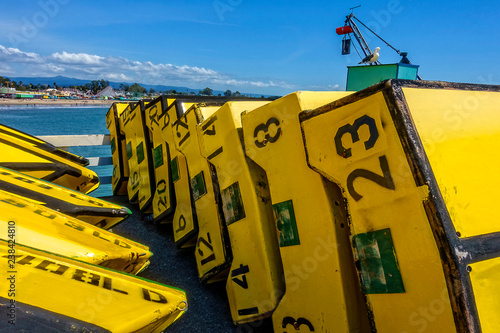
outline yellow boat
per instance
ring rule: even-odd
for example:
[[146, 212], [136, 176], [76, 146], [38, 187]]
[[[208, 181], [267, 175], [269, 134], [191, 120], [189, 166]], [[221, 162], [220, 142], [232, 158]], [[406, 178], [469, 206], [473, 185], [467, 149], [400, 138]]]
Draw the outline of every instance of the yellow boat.
[[88, 160], [73, 154], [63, 151], [44, 141], [30, 135], [1, 124], [0, 125], [0, 148], [2, 152], [0, 155], [0, 166], [6, 167], [11, 169], [73, 189], [83, 193], [88, 193], [96, 189], [99, 184], [99, 178], [95, 172], [86, 168]]
[[5, 168], [0, 167], [0, 189], [25, 198], [26, 199], [53, 209], [104, 229], [108, 229], [127, 218], [131, 213], [128, 208], [86, 195], [76, 191], [42, 180]]
[[[238, 161], [238, 137], [221, 135], [222, 113], [204, 104], [172, 102], [167, 111], [178, 108], [177, 119], [168, 121], [178, 153], [185, 157], [190, 181], [183, 189], [192, 192], [200, 225], [196, 253], [201, 278], [211, 272], [200, 265], [219, 257], [208, 250], [215, 248], [204, 236], [213, 237], [216, 223], [207, 223], [217, 215], [207, 213], [211, 205], [199, 205], [202, 199], [220, 187], [223, 221], [233, 239], [246, 236], [254, 254], [249, 256], [244, 244], [236, 244], [229, 280], [236, 289], [228, 291], [233, 318], [238, 324], [257, 319], [260, 314], [272, 314], [275, 331], [326, 330], [397, 332], [417, 332], [426, 330], [436, 332], [495, 332], [500, 324], [500, 317], [495, 309], [499, 306], [500, 251], [498, 226], [490, 221], [495, 217], [495, 190], [500, 184], [495, 174], [499, 160], [494, 153], [500, 137], [500, 118], [496, 117], [495, 106], [500, 104], [499, 86], [467, 85], [450, 83], [391, 80], [357, 92], [306, 92], [292, 94], [243, 114], [241, 120], [245, 154], [266, 171], [274, 214], [275, 230], [284, 271], [284, 296], [262, 301], [250, 278], [258, 253], [257, 246], [262, 239], [257, 229], [235, 231], [239, 221], [251, 215], [245, 202], [258, 188], [243, 189], [242, 168], [225, 169]], [[247, 291], [255, 306], [234, 306]], [[257, 277], [260, 282], [274, 274], [264, 272]], [[201, 145], [201, 156], [210, 161], [207, 169], [198, 151]], [[277, 293], [283, 292], [283, 287], [277, 286]]]
[[125, 134], [126, 145], [126, 149], [129, 171], [129, 178], [127, 184], [127, 191], [130, 202], [138, 202], [141, 212], [148, 212], [152, 211], [151, 206], [155, 189], [155, 184], [151, 144], [148, 131], [145, 125], [144, 116], [144, 110], [145, 106], [143, 100], [131, 107], [124, 110], [128, 112], [121, 113], [120, 118], [120, 124], [124, 124], [122, 129]]
[[389, 80], [319, 108], [301, 113], [300, 117], [308, 163], [311, 168], [341, 188], [346, 199], [353, 252], [373, 331], [386, 332], [497, 332], [500, 325], [499, 315], [500, 265], [499, 227], [496, 223], [496, 192], [499, 186], [497, 145], [500, 140], [500, 120], [497, 109], [500, 104], [500, 86], [491, 86], [440, 82]]
[[[171, 180], [173, 184], [175, 196], [175, 210], [172, 223], [175, 243], [179, 247], [190, 247], [196, 245], [198, 230], [198, 222], [194, 206], [194, 199], [191, 193], [190, 180], [186, 156], [176, 148], [176, 137], [182, 140], [190, 136], [189, 131], [185, 132], [185, 123], [178, 123], [180, 115], [193, 104], [176, 100], [166, 100], [170, 103], [158, 121], [173, 125], [163, 127], [160, 138], [168, 145], [169, 149]], [[154, 141], [158, 136], [153, 136]]]
[[151, 139], [154, 170], [155, 188], [152, 204], [154, 222], [159, 223], [167, 220], [167, 218], [175, 212], [175, 195], [171, 169], [170, 145], [164, 138], [164, 130], [170, 130], [170, 118], [168, 113], [169, 101], [164, 95], [147, 104], [144, 111], [147, 128], [149, 129], [149, 136]]
[[[285, 285], [280, 291], [285, 293], [271, 315], [275, 332], [293, 332], [294, 328], [301, 331], [362, 332], [369, 330], [368, 316], [360, 289], [349, 243], [348, 221], [341, 206], [343, 199], [340, 191], [336, 191], [327, 185], [323, 178], [308, 167], [300, 128], [299, 113], [304, 110], [312, 109], [349, 95], [349, 92], [298, 92], [291, 94], [241, 115], [244, 144], [246, 156], [266, 171], [274, 214], [274, 232], [279, 244], [280, 257], [283, 267]], [[260, 300], [260, 309], [272, 310], [270, 301]]]
[[0, 190], [0, 223], [2, 227], [0, 231], [0, 239], [9, 240], [8, 225], [16, 225], [16, 244], [22, 244], [46, 251], [55, 253], [97, 265], [136, 274], [146, 268], [149, 264], [149, 259], [152, 255], [148, 247], [107, 231], [58, 212], [41, 205], [36, 204], [21, 197]]
[[177, 150], [184, 155], [187, 162], [189, 185], [198, 224], [198, 235], [196, 243], [195, 255], [200, 281], [208, 283], [226, 279], [232, 259], [226, 224], [220, 210], [220, 193], [217, 183], [217, 179], [214, 169], [202, 155], [197, 130], [197, 126], [220, 108], [221, 103], [214, 104], [192, 104], [174, 124], [176, 134], [174, 138]]
[[265, 172], [254, 163], [246, 158], [240, 137], [241, 127], [241, 112], [250, 111], [269, 103], [261, 101], [245, 102], [227, 102], [197, 127], [198, 135], [202, 154], [215, 169], [221, 196], [221, 205], [230, 241], [233, 258], [226, 287], [232, 317], [235, 324], [253, 321], [270, 316], [278, 303], [284, 290], [283, 271], [268, 184]]
[[2, 314], [2, 326], [11, 328], [17, 332], [27, 331], [81, 332], [146, 333], [159, 333], [184, 314], [187, 308], [186, 295], [184, 291], [137, 277], [38, 250], [14, 243], [15, 238], [21, 234], [12, 233], [9, 242], [0, 240], [0, 270], [5, 273], [0, 291], [0, 306]]
[[113, 195], [127, 195], [127, 184], [129, 176], [129, 169], [126, 154], [126, 144], [123, 130], [120, 128], [121, 114], [124, 113], [130, 112], [130, 108], [134, 107], [134, 103], [114, 103], [107, 112], [106, 117], [106, 124], [110, 134], [110, 141], [113, 165], [112, 182]]

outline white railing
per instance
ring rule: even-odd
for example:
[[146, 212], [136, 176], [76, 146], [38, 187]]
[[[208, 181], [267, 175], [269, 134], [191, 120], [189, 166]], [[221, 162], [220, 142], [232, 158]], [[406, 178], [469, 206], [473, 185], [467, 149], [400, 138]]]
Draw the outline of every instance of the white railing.
[[[96, 134], [94, 135], [67, 135], [45, 136], [38, 136], [38, 138], [48, 142], [60, 149], [68, 151], [70, 147], [105, 146], [110, 146], [110, 134]], [[111, 150], [109, 150], [109, 156], [102, 156], [98, 157], [92, 156], [82, 156], [89, 160], [89, 167], [104, 166], [108, 166], [113, 165], [111, 154]], [[103, 174], [96, 171], [100, 180], [100, 184], [111, 184], [111, 174]]]

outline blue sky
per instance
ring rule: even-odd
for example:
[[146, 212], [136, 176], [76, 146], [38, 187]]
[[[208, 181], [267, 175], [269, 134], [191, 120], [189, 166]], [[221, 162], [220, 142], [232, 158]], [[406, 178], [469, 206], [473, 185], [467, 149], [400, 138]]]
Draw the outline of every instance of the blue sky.
[[[419, 73], [424, 79], [463, 82], [500, 84], [500, 66], [496, 59], [500, 53], [500, 1], [386, 1], [280, 1], [243, 0], [137, 1], [17, 0], [1, 2], [0, 23], [0, 75], [9, 77], [24, 76], [64, 76], [80, 78], [184, 86], [192, 88], [210, 87], [214, 89], [267, 94], [285, 94], [298, 90], [345, 90], [347, 67], [361, 61], [353, 49], [350, 56], [341, 56], [341, 36], [335, 35], [335, 28], [342, 26], [350, 7], [361, 5], [353, 13], [397, 48], [408, 53], [412, 63], [420, 65]], [[397, 63], [401, 57], [363, 29], [371, 48], [381, 47], [380, 58], [381, 63]]]

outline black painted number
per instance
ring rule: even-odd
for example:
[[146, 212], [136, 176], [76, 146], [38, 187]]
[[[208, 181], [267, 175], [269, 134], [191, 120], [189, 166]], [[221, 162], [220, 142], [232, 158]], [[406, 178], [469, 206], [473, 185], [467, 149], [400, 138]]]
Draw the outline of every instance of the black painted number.
[[303, 325], [308, 327], [309, 331], [314, 332], [314, 327], [311, 322], [307, 319], [300, 317], [296, 319], [292, 317], [288, 316], [283, 319], [282, 324], [282, 328], [285, 329], [288, 325], [292, 325], [295, 330], [298, 331]]
[[214, 122], [215, 123], [217, 119], [217, 116], [213, 116], [213, 117], [209, 119], [206, 123], [202, 125], [202, 130], [204, 135], [214, 136], [216, 133]]
[[153, 127], [153, 123], [154, 124], [159, 127], [159, 124], [157, 120], [157, 116], [158, 112], [157, 113], [158, 108], [156, 104], [153, 106], [148, 110], [150, 123], [150, 127]]
[[158, 203], [157, 207], [159, 211], [161, 211], [167, 209], [167, 205], [166, 196], [161, 194], [166, 193], [167, 185], [167, 184], [165, 180], [160, 180], [157, 184]]
[[182, 215], [180, 215], [178, 222], [179, 226], [176, 230], [175, 232], [177, 233], [181, 231], [185, 230], [185, 229], [187, 225], [185, 217]]
[[137, 171], [135, 171], [130, 179], [131, 186], [132, 190], [134, 190], [139, 187], [140, 183], [139, 175]]
[[[190, 135], [189, 128], [188, 126], [186, 116], [179, 118], [176, 123], [176, 134], [179, 139], [180, 137], [179, 146], [180, 146], [188, 139]], [[182, 133], [185, 129], [186, 133], [187, 134], [182, 135]], [[183, 117], [185, 121], [184, 123], [183, 121]], [[183, 128], [184, 130], [180, 129]]]
[[[363, 115], [354, 121], [352, 125], [350, 123], [339, 128], [335, 136], [335, 142], [337, 154], [344, 158], [348, 158], [352, 156], [351, 148], [346, 148], [343, 146], [342, 139], [345, 134], [350, 134], [353, 143], [354, 143], [360, 140], [358, 130], [364, 125], [368, 126], [370, 137], [364, 142], [365, 150], [369, 150], [373, 148], [379, 137], [379, 134], [375, 120], [367, 115]], [[363, 196], [354, 189], [354, 181], [358, 178], [364, 178], [376, 183], [378, 185], [391, 190], [395, 190], [395, 185], [389, 169], [387, 157], [384, 155], [379, 157], [379, 162], [382, 175], [376, 173], [372, 171], [364, 169], [356, 169], [349, 174], [347, 178], [347, 188], [349, 193], [355, 201], [359, 201]]]
[[[168, 112], [158, 113], [158, 105], [156, 104], [149, 109], [149, 113], [150, 127], [153, 128], [153, 124], [154, 124], [158, 127], [162, 126], [161, 127], [161, 130], [164, 130], [168, 125], [170, 121], [170, 116]], [[160, 124], [159, 121], [162, 120], [163, 118], [163, 124]]]
[[362, 125], [367, 125], [369, 129], [370, 136], [368, 140], [364, 142], [366, 151], [373, 148], [379, 136], [375, 120], [367, 115], [365, 115], [355, 120], [353, 124], [348, 124], [343, 126], [339, 128], [335, 136], [335, 142], [337, 154], [345, 158], [351, 157], [352, 155], [351, 148], [345, 148], [342, 143], [342, 137], [346, 134], [350, 134], [353, 143], [359, 141], [359, 135], [358, 131]]
[[200, 261], [201, 265], [204, 265], [209, 262], [215, 260], [215, 255], [213, 252], [213, 248], [210, 236], [210, 235], [207, 231], [207, 235], [206, 239], [203, 237], [199, 237], [197, 242], [198, 254], [202, 257], [206, 256], [205, 255], [201, 248], [202, 243], [212, 254], [204, 258]]
[[[240, 264], [240, 267], [235, 269], [231, 272], [232, 281], [239, 285], [240, 286], [245, 289], [248, 289], [248, 285], [247, 280], [246, 273], [249, 273], [249, 269], [247, 265]], [[241, 274], [241, 278], [239, 277]]]
[[[278, 140], [281, 134], [281, 131], [280, 122], [276, 117], [275, 119], [274, 117], [269, 119], [266, 123], [267, 124], [261, 124], [256, 127], [254, 131], [254, 133], [255, 143], [258, 148], [262, 148], [266, 146], [268, 142], [274, 143]], [[269, 127], [274, 124], [277, 127], [276, 134], [272, 136], [269, 133]], [[260, 141], [257, 139], [259, 134], [261, 131], [264, 132], [265, 136], [263, 141]]]
[[357, 169], [350, 173], [347, 179], [347, 185], [348, 191], [355, 201], [359, 201], [362, 197], [354, 188], [354, 183], [355, 179], [360, 178], [364, 178], [370, 180], [383, 187], [391, 190], [395, 190], [395, 185], [392, 178], [389, 168], [388, 162], [386, 156], [384, 155], [379, 157], [380, 167], [382, 171], [382, 175], [377, 174], [371, 171], [364, 169]]

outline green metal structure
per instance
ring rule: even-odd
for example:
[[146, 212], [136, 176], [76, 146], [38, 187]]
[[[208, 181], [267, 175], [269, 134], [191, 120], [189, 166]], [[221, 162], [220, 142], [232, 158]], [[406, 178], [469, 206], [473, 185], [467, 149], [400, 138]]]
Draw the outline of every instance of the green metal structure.
[[347, 91], [359, 91], [379, 82], [388, 79], [403, 79], [416, 80], [418, 75], [418, 65], [405, 64], [401, 63], [397, 63], [393, 64], [376, 65], [366, 66], [348, 66], [348, 70], [346, 88]]

